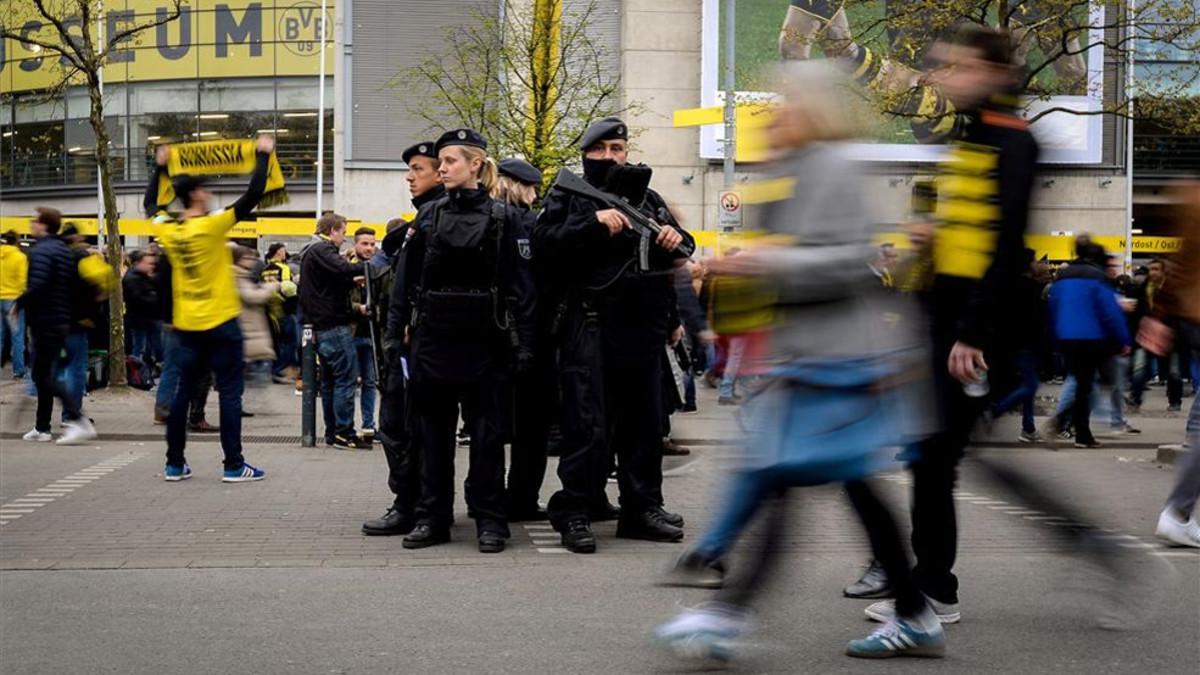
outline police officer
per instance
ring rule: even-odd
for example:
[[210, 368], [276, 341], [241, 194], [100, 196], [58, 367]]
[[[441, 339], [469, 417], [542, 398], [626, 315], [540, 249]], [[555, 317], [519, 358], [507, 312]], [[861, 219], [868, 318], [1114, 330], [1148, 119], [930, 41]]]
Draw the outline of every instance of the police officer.
[[[546, 470], [548, 434], [553, 412], [558, 406], [557, 386], [549, 337], [552, 312], [545, 311], [549, 305], [541, 301], [542, 281], [539, 277], [536, 260], [531, 260], [533, 276], [538, 292], [535, 305], [535, 328], [532, 367], [518, 374], [512, 390], [514, 401], [514, 429], [506, 494], [506, 512], [510, 522], [546, 520], [546, 512], [537, 501]], [[522, 228], [517, 237], [518, 250], [523, 258], [531, 255], [530, 237], [537, 215], [532, 208], [542, 181], [542, 172], [521, 158], [507, 158], [498, 163], [499, 178], [491, 193], [495, 199], [505, 202], [520, 215]]]
[[527, 256], [516, 240], [523, 224], [519, 213], [488, 195], [497, 181], [497, 167], [486, 151], [486, 141], [474, 130], [460, 129], [444, 133], [435, 145], [446, 196], [422, 207], [417, 216], [413, 235], [401, 253], [391, 298], [400, 317], [408, 317], [405, 338], [409, 343], [413, 414], [422, 463], [421, 497], [416, 509], [416, 527], [403, 539], [405, 548], [421, 548], [448, 541], [453, 505], [455, 427], [460, 403], [469, 413], [466, 418], [471, 431], [470, 464], [465, 489], [469, 514], [476, 522], [479, 551], [486, 553], [502, 552], [509, 534], [504, 506], [504, 444], [509, 421], [503, 404], [514, 364], [524, 371], [532, 364], [533, 296]]
[[[373, 288], [382, 290], [376, 305], [385, 309], [382, 356], [379, 365], [379, 436], [388, 465], [388, 485], [394, 496], [394, 502], [381, 517], [365, 522], [362, 527], [363, 534], [385, 536], [406, 535], [414, 528], [416, 503], [420, 494], [420, 468], [419, 455], [413, 443], [406, 392], [408, 375], [402, 360], [406, 354], [403, 337], [408, 317], [401, 316], [400, 303], [390, 303], [390, 291], [404, 242], [411, 238], [409, 224], [398, 219], [395, 223], [390, 222], [382, 248], [388, 262], [385, 274], [373, 277]], [[427, 204], [440, 199], [445, 193], [438, 170], [439, 163], [433, 141], [422, 141], [411, 146], [402, 153], [402, 159], [408, 166], [407, 178], [413, 207], [418, 211]]]
[[582, 138], [584, 178], [595, 187], [617, 193], [664, 226], [651, 248], [649, 271], [639, 269], [639, 237], [630, 230], [628, 218], [617, 209], [551, 188], [534, 232], [534, 254], [545, 266], [560, 297], [554, 322], [562, 398], [562, 439], [558, 474], [563, 486], [548, 503], [551, 521], [569, 550], [579, 553], [595, 552], [596, 542], [590, 527], [590, 511], [606, 500], [604, 493], [614, 448], [617, 454], [620, 507], [617, 537], [674, 542], [683, 539], [682, 519], [662, 508], [662, 351], [678, 321], [673, 319], [672, 267], [680, 255], [675, 250], [690, 236], [676, 223], [662, 197], [648, 187], [649, 167], [628, 164], [627, 125], [611, 116], [591, 125]]

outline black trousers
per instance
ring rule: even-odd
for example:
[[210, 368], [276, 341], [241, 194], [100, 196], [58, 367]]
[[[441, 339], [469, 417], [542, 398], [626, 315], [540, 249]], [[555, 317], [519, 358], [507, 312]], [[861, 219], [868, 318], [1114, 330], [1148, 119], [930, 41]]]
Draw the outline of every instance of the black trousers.
[[539, 354], [532, 372], [517, 376], [513, 390], [514, 431], [507, 481], [506, 498], [507, 509], [512, 512], [526, 512], [536, 509], [547, 466], [547, 449], [549, 430], [558, 401], [558, 387], [555, 376], [553, 361], [549, 354]]
[[573, 518], [587, 518], [590, 506], [602, 501], [615, 448], [617, 460], [621, 511], [635, 514], [662, 504], [662, 392], [661, 357], [658, 351], [614, 344], [604, 338], [601, 317], [580, 307], [568, 311], [561, 326], [558, 367], [562, 396], [562, 437], [558, 474], [563, 487], [551, 497], [548, 508], [552, 522], [560, 526]]
[[1066, 360], [1068, 371], [1076, 380], [1076, 394], [1071, 410], [1071, 418], [1077, 442], [1090, 443], [1095, 440], [1090, 428], [1091, 402], [1092, 389], [1096, 379], [1097, 370], [1103, 367], [1113, 354], [1112, 345], [1099, 341], [1065, 341], [1060, 344]]
[[415, 446], [410, 424], [410, 399], [407, 395], [408, 384], [404, 379], [400, 365], [389, 366], [389, 371], [380, 383], [379, 422], [379, 435], [388, 467], [388, 486], [394, 496], [393, 508], [406, 518], [413, 518], [421, 488], [420, 458]]
[[[901, 617], [912, 617], [925, 607], [925, 600], [913, 581], [907, 556], [895, 521], [887, 507], [877, 496], [868, 482], [859, 480], [844, 484], [848, 495], [868, 535], [874, 556], [887, 574], [895, 596], [897, 612]], [[739, 576], [718, 595], [718, 600], [746, 608], [765, 586], [779, 558], [782, 537], [795, 531], [787, 527], [789, 488], [781, 486], [775, 489], [766, 504], [766, 527], [764, 548], [752, 558], [749, 569]]]
[[507, 378], [499, 374], [489, 373], [472, 383], [458, 383], [441, 380], [427, 380], [417, 383], [412, 390], [417, 441], [421, 458], [421, 496], [416, 509], [417, 520], [439, 529], [448, 528], [453, 518], [454, 464], [456, 445], [456, 427], [459, 405], [470, 411], [467, 422], [471, 437], [468, 475], [466, 480], [465, 493], [469, 513], [476, 520], [477, 530], [509, 535], [504, 507], [504, 444], [510, 420], [504, 409], [504, 388], [509, 384]]
[[50, 433], [54, 398], [59, 398], [64, 407], [64, 420], [69, 421], [79, 420], [81, 413], [57, 378], [56, 365], [65, 344], [69, 329], [68, 325], [56, 326], [39, 327], [31, 329], [34, 356], [33, 357], [32, 377], [37, 393], [37, 399], [35, 429], [44, 433]]

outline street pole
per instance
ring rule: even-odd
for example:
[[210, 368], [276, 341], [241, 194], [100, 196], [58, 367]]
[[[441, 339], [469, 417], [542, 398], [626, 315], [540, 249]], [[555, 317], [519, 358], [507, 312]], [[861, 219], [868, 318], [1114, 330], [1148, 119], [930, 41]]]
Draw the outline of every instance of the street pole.
[[1129, 18], [1127, 25], [1130, 32], [1128, 47], [1126, 81], [1125, 85], [1127, 101], [1126, 140], [1126, 207], [1125, 230], [1125, 268], [1128, 273], [1131, 269], [1133, 256], [1133, 191], [1134, 111], [1133, 93], [1137, 27], [1134, 23], [1136, 0], [1129, 0], [1128, 10]]
[[724, 90], [725, 94], [724, 109], [724, 139], [723, 162], [724, 187], [727, 191], [733, 188], [735, 180], [736, 141], [735, 60], [735, 0], [724, 0], [725, 34]]
[[[97, 197], [98, 201], [97, 222], [97, 238], [99, 250], [105, 250], [106, 240], [106, 229], [104, 224], [106, 215], [103, 196], [102, 179], [98, 160], [100, 155], [97, 152]], [[104, 9], [103, 0], [98, 0], [96, 53], [101, 53], [104, 43], [104, 37], [103, 28], [104, 24], [103, 15]], [[104, 88], [103, 62], [99, 62], [97, 67], [98, 85], [99, 92], [102, 100]]]
[[324, 158], [323, 154], [324, 134], [325, 68], [327, 0], [321, 0], [320, 19], [319, 77], [318, 108], [317, 167], [316, 200], [316, 220], [321, 217], [323, 210], [323, 200]]
[[302, 430], [301, 443], [302, 447], [315, 447], [316, 441], [317, 356], [316, 352], [315, 333], [313, 325], [305, 323], [302, 328], [302, 343], [301, 347], [302, 361]]

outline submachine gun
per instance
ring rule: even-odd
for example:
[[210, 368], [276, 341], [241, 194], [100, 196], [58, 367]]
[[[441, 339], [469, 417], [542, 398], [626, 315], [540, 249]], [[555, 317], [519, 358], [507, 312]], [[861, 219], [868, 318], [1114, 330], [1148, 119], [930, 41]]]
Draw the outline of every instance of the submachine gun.
[[[663, 227], [636, 206], [623, 194], [628, 191], [618, 188], [621, 194], [616, 194], [598, 189], [568, 169], [564, 168], [557, 173], [552, 189], [556, 188], [568, 194], [589, 199], [621, 212], [629, 219], [631, 230], [640, 237], [638, 256], [638, 268], [642, 273], [650, 270], [649, 260], [650, 246], [659, 235]], [[681, 257], [689, 257], [695, 253], [695, 241], [686, 234], [675, 252]], [[644, 184], [640, 185], [640, 194], [644, 195], [648, 182], [650, 172], [647, 168], [644, 172]]]

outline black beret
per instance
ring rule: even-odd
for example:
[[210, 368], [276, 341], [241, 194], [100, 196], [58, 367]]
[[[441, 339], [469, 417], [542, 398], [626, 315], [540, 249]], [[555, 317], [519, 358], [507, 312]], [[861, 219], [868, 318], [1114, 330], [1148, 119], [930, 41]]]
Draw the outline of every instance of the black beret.
[[424, 156], [434, 159], [438, 158], [434, 142], [430, 141], [422, 141], [404, 150], [402, 154], [402, 159], [406, 164], [410, 162], [411, 158], [418, 156]]
[[534, 185], [540, 185], [542, 181], [542, 173], [537, 169], [526, 161], [518, 158], [507, 158], [499, 162], [498, 167], [499, 173], [510, 177], [523, 183]]
[[487, 144], [483, 137], [476, 131], [469, 129], [456, 129], [444, 133], [437, 141], [435, 145], [435, 152], [440, 152], [442, 148], [455, 145], [471, 146], [480, 148], [486, 150]]
[[599, 141], [617, 139], [628, 140], [628, 129], [626, 124], [620, 119], [616, 117], [608, 117], [595, 122], [588, 127], [581, 140], [581, 149], [585, 151]]

